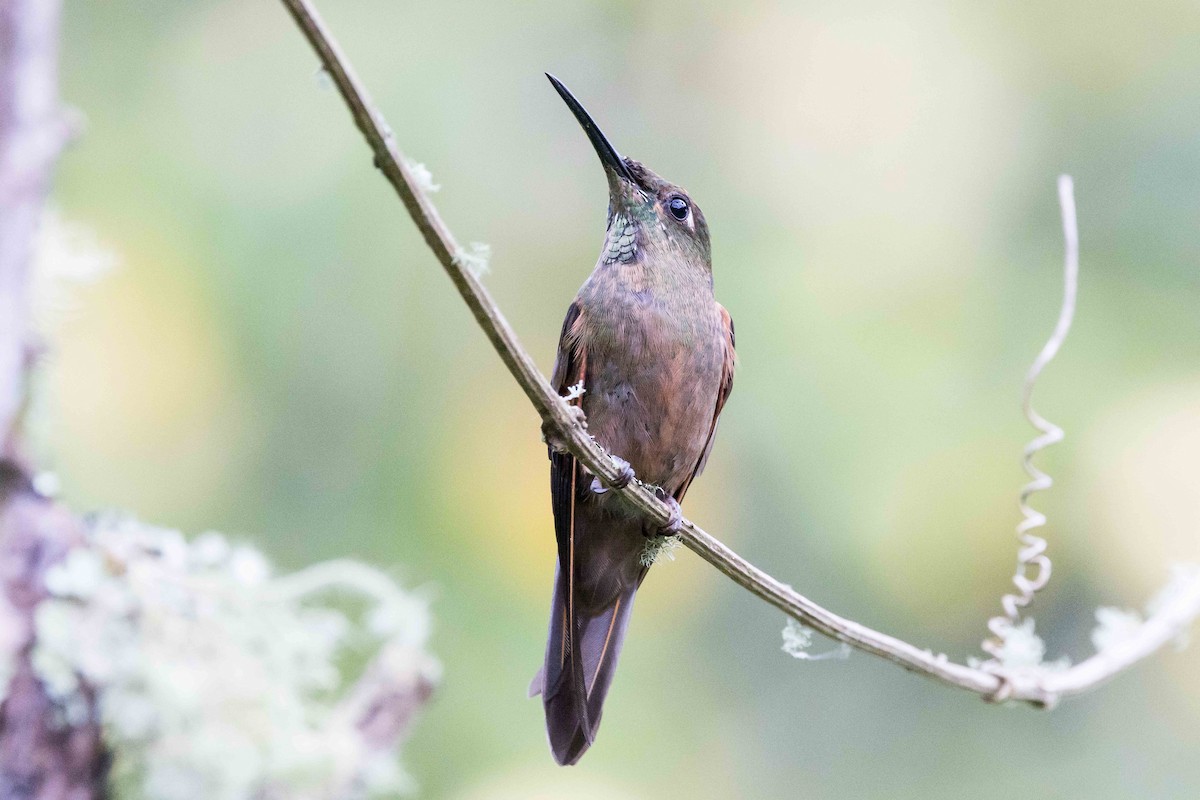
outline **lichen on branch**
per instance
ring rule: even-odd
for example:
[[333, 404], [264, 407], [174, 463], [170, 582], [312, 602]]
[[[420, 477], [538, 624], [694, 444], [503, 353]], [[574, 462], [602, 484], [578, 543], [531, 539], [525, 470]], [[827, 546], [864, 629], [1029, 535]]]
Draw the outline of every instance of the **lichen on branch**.
[[[440, 666], [426, 649], [431, 621], [425, 599], [398, 586], [388, 575], [358, 562], [337, 561], [278, 578], [262, 552], [210, 531], [188, 542], [178, 531], [148, 525], [128, 517], [107, 515], [91, 520], [85, 541], [45, 574], [49, 597], [37, 606], [33, 668], [56, 703], [63, 725], [80, 724], [94, 702], [106, 743], [114, 757], [111, 782], [122, 798], [152, 800], [277, 797], [335, 800], [348, 796], [383, 797], [413, 788], [391, 747], [409, 725], [411, 712], [389, 731], [370, 729], [369, 712], [406, 694], [414, 711], [439, 679]], [[386, 664], [386, 682], [371, 665], [377, 659]], [[355, 682], [365, 680], [366, 697]]]

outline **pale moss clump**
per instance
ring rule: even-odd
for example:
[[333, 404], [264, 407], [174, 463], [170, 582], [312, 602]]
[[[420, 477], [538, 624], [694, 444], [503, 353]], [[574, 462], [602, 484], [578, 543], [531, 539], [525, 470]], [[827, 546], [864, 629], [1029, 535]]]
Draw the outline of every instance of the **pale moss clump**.
[[53, 207], [47, 207], [39, 221], [38, 236], [35, 243], [33, 269], [31, 273], [31, 308], [39, 329], [44, 332], [54, 327], [61, 318], [76, 308], [76, 295], [79, 288], [94, 284], [111, 272], [119, 262], [117, 256], [100, 242], [95, 233], [87, 226], [66, 219]]
[[1142, 617], [1137, 611], [1112, 607], [1099, 607], [1095, 613], [1096, 625], [1091, 634], [1090, 638], [1097, 652], [1109, 651], [1127, 641], [1139, 632], [1143, 623]]
[[243, 800], [279, 796], [308, 799], [391, 796], [411, 786], [394, 754], [365, 740], [347, 700], [354, 677], [341, 666], [385, 654], [390, 675], [421, 675], [429, 684], [436, 680], [437, 664], [425, 650], [430, 624], [426, 601], [400, 589], [388, 576], [363, 564], [345, 561], [319, 565], [289, 576], [273, 577], [271, 566], [259, 551], [210, 532], [188, 542], [179, 532], [146, 525], [131, 519], [107, 517], [92, 523], [88, 541], [47, 572], [45, 584], [52, 597], [38, 606], [33, 665], [69, 723], [90, 712], [80, 690], [84, 683], [95, 691], [106, 743], [114, 754], [113, 789], [122, 800]]
[[677, 536], [652, 535], [646, 539], [639, 561], [642, 566], [648, 567], [662, 559], [673, 561], [675, 557], [675, 551], [683, 545], [681, 539]]
[[1043, 663], [1046, 652], [1046, 644], [1035, 632], [1035, 619], [1027, 618], [1007, 627], [1001, 637], [1001, 645], [995, 652], [996, 660], [1006, 669], [1016, 669], [1040, 667]]
[[568, 388], [568, 393], [562, 397], [563, 399], [569, 402], [583, 397], [583, 395], [587, 392], [583, 381], [582, 380]]
[[453, 258], [454, 263], [465, 269], [478, 279], [490, 272], [491, 246], [485, 243], [479, 242], [471, 242], [468, 249], [458, 251]]
[[435, 183], [431, 172], [425, 164], [406, 158], [405, 165], [413, 177], [421, 191], [428, 194], [435, 193], [440, 190], [441, 186]]
[[[1112, 650], [1130, 641], [1138, 634], [1148, 618], [1153, 616], [1161, 609], [1174, 603], [1181, 592], [1185, 591], [1200, 575], [1200, 567], [1192, 564], [1172, 565], [1170, 581], [1146, 604], [1145, 616], [1134, 610], [1111, 607], [1100, 607], [1095, 614], [1097, 625], [1090, 636], [1097, 652]], [[1188, 633], [1185, 629], [1176, 639], [1175, 645], [1181, 649], [1187, 645]]]
[[787, 618], [782, 634], [783, 643], [781, 649], [786, 653], [796, 659], [810, 661], [835, 660], [844, 660], [849, 658], [851, 650], [848, 644], [841, 642], [835, 649], [819, 653], [810, 652], [815, 631], [791, 618]]
[[993, 628], [997, 641], [991, 652], [995, 658], [984, 660], [972, 657], [967, 659], [968, 665], [973, 668], [992, 671], [999, 669], [1006, 671], [1030, 671], [1043, 670], [1060, 671], [1071, 667], [1070, 659], [1064, 656], [1053, 661], [1045, 661], [1047, 649], [1044, 641], [1036, 632], [1036, 624], [1034, 618], [1024, 618], [1015, 624], [1002, 617], [1002, 623]]

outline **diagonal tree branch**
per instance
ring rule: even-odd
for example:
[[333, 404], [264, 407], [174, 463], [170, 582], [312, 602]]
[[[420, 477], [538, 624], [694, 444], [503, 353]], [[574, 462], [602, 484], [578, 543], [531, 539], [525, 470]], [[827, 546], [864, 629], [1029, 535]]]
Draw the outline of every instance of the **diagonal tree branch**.
[[[681, 540], [691, 550], [742, 587], [794, 619], [830, 637], [934, 679], [997, 700], [1017, 700], [1048, 707], [1062, 696], [1087, 691], [1152, 653], [1179, 635], [1200, 613], [1200, 573], [1191, 576], [1131, 638], [1067, 670], [1052, 671], [1042, 667], [1015, 669], [994, 664], [984, 669], [963, 665], [835, 614], [757, 568], [690, 521], [684, 519]], [[481, 282], [464, 265], [462, 251], [407, 164], [390, 129], [310, 0], [282, 0], [328, 73], [372, 151], [376, 165], [393, 186], [417, 226], [497, 352], [546, 424], [558, 429], [566, 446], [592, 473], [608, 484], [619, 479], [620, 469], [572, 415], [566, 402], [554, 392]], [[670, 522], [670, 509], [636, 480], [621, 492], [627, 501], [652, 521], [662, 526]]]

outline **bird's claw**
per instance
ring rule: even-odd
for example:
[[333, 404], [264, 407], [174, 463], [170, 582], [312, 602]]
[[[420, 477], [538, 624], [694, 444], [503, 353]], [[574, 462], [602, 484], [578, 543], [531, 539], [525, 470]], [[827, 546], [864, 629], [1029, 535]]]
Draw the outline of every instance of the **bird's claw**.
[[634, 478], [635, 474], [629, 462], [612, 454], [611, 458], [618, 469], [618, 474], [617, 478], [608, 484], [609, 488], [619, 489], [618, 490], [626, 488]]
[[[541, 427], [543, 440], [554, 453], [562, 454], [569, 451], [564, 437], [557, 427], [550, 421], [544, 420]], [[572, 405], [568, 406], [570, 415], [583, 429], [587, 430], [587, 420], [582, 408], [578, 406]]]
[[624, 489], [634, 480], [635, 474], [629, 462], [615, 455], [609, 456], [618, 468], [618, 477], [610, 482], [604, 482], [598, 477], [594, 477], [591, 484], [591, 491], [595, 494], [603, 494], [612, 489]]
[[655, 531], [656, 535], [665, 537], [677, 535], [683, 531], [683, 519], [681, 507], [677, 500], [674, 497], [668, 496], [663, 499], [670, 509], [670, 516], [667, 523], [661, 526]]

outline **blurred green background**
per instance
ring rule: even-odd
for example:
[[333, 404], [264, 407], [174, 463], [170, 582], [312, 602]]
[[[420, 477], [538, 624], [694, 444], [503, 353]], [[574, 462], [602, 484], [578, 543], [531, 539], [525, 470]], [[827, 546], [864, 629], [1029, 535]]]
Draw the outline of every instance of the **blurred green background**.
[[[1083, 249], [1080, 307], [1072, 338], [1037, 390], [1038, 409], [1067, 428], [1067, 442], [1040, 459], [1059, 483], [1036, 503], [1048, 513], [1056, 579], [1034, 607], [1052, 655], [1086, 656], [1096, 605], [1141, 606], [1176, 560], [1200, 560], [1200, 236], [1199, 5], [1182, 0], [1023, 3], [873, 2], [325, 2], [320, 6], [411, 157], [428, 165], [442, 190], [434, 199], [461, 240], [490, 242], [495, 256], [486, 282], [544, 370], [549, 370], [562, 314], [602, 244], [606, 189], [592, 150], [541, 74], [553, 70], [580, 96], [621, 150], [688, 188], [713, 228], [717, 294], [737, 321], [740, 367], [709, 470], [689, 495], [689, 515], [762, 567], [840, 613], [958, 658], [974, 653], [1012, 570], [1020, 449], [1032, 435], [1018, 412], [1019, 382], [1058, 313], [1062, 245], [1054, 176], [1075, 175]], [[433, 592], [445, 682], [404, 754], [429, 798], [886, 797], [1184, 798], [1200, 795], [1200, 649], [1167, 654], [1051, 714], [996, 708], [857, 653], [848, 662], [798, 663], [779, 651], [782, 618], [687, 553], [655, 569], [643, 590], [598, 743], [576, 769], [556, 769], [545, 744], [540, 704], [524, 695], [542, 654], [554, 554], [545, 455], [536, 418], [408, 221], [282, 6], [265, 0], [67, 3], [62, 93], [88, 117], [86, 134], [62, 161], [55, 200], [68, 218], [91, 225], [124, 262], [61, 328], [50, 379], [55, 427], [44, 448], [75, 506], [135, 508], [145, 519], [195, 532], [213, 527], [260, 542], [285, 568], [340, 555], [364, 557]]]

